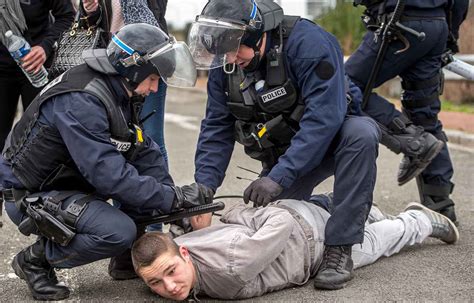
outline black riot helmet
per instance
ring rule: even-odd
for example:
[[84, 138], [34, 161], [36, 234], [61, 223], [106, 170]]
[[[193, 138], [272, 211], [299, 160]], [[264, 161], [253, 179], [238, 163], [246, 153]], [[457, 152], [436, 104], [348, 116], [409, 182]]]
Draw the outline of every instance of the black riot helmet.
[[240, 45], [243, 44], [254, 49], [257, 53], [264, 32], [276, 28], [280, 23], [283, 17], [283, 12], [281, 8], [271, 0], [209, 0], [199, 16], [198, 15], [190, 30], [188, 37], [188, 42], [195, 62], [198, 69], [211, 69], [226, 65], [226, 54], [231, 53], [236, 53]]
[[159, 75], [164, 82], [171, 86], [187, 87], [194, 86], [196, 79], [197, 73], [193, 63], [193, 60], [188, 48], [184, 42], [177, 42], [173, 36], [169, 36], [156, 26], [141, 23], [127, 25], [121, 28], [112, 38], [106, 50], [88, 50], [83, 53], [83, 57], [85, 61], [91, 68], [103, 73], [110, 74], [118, 74], [126, 80], [131, 88], [134, 88], [151, 74]]

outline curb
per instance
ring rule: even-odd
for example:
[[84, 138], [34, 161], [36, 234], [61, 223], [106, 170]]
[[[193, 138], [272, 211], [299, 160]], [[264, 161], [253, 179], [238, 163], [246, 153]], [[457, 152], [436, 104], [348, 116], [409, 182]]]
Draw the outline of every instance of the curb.
[[447, 142], [463, 146], [464, 147], [474, 149], [474, 134], [472, 134], [457, 130], [452, 130], [446, 129], [445, 132], [447, 136], [449, 141]]

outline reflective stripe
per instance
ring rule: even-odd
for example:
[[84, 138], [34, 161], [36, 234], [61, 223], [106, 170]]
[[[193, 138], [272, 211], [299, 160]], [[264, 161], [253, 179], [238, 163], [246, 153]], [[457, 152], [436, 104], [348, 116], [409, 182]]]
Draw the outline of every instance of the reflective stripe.
[[136, 51], [127, 45], [116, 36], [115, 35], [112, 37], [112, 41], [119, 47], [128, 54], [131, 55]]
[[257, 12], [257, 5], [255, 1], [256, 0], [253, 0], [252, 3], [253, 5], [252, 10], [250, 16], [251, 19], [255, 19]]

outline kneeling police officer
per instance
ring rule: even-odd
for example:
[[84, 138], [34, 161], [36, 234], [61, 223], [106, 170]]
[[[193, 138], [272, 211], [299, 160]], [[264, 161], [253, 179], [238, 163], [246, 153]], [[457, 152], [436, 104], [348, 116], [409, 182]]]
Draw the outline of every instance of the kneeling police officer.
[[[35, 299], [58, 300], [69, 297], [69, 288], [58, 283], [54, 268], [70, 268], [112, 257], [109, 267], [110, 276], [120, 279], [133, 277], [130, 255], [130, 248], [138, 232], [133, 219], [209, 203], [213, 193], [203, 185], [195, 184], [179, 187], [175, 186], [157, 145], [141, 131], [138, 115], [143, 96], [156, 91], [160, 77], [170, 86], [193, 86], [196, 79], [196, 71], [188, 48], [156, 27], [145, 24], [132, 24], [124, 27], [113, 37], [107, 48], [87, 51], [83, 54], [86, 63], [73, 68], [52, 81], [33, 102], [11, 133], [0, 161], [2, 192], [8, 215], [24, 234], [37, 234], [38, 240], [15, 256], [12, 265], [16, 274], [27, 283]], [[110, 198], [119, 201], [122, 207], [118, 210], [105, 201]]]
[[298, 17], [284, 16], [281, 8], [272, 1], [238, 0], [240, 1], [210, 0], [192, 26], [189, 35], [189, 45], [198, 68], [210, 69], [206, 115], [202, 123], [195, 159], [195, 181], [215, 190], [222, 184], [236, 141], [244, 145], [246, 154], [262, 163], [263, 168], [259, 179], [252, 182], [244, 192], [244, 202], [253, 201], [255, 206], [264, 206], [277, 199], [309, 199], [315, 186], [330, 176], [335, 175], [333, 208], [325, 232], [325, 253], [323, 263], [315, 279], [315, 288], [335, 289], [343, 287], [353, 276], [353, 263], [351, 257], [351, 245], [363, 242], [364, 223], [371, 205], [376, 175], [376, 159], [378, 151], [379, 129], [371, 118], [353, 115], [360, 112], [361, 91], [347, 81], [344, 72], [343, 56], [337, 39], [312, 22]]

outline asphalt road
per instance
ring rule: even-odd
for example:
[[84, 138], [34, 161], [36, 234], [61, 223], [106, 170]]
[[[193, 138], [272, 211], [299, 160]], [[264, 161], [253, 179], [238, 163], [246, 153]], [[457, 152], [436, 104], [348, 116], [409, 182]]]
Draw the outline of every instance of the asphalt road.
[[[289, 289], [266, 295], [253, 301], [301, 302], [312, 301], [399, 301], [472, 302], [474, 298], [474, 260], [473, 256], [474, 224], [474, 152], [451, 145], [451, 154], [455, 168], [454, 182], [456, 186], [453, 196], [460, 222], [461, 239], [457, 245], [449, 246], [439, 241], [429, 240], [422, 244], [407, 248], [397, 255], [356, 271], [355, 279], [343, 290], [335, 291], [315, 291], [311, 282], [302, 287]], [[200, 121], [204, 115], [205, 97], [192, 91], [170, 89], [167, 102], [166, 139], [170, 162], [170, 170], [177, 185], [193, 182], [193, 160]], [[114, 281], [107, 274], [108, 259], [77, 268], [59, 271], [58, 275], [71, 289], [70, 299], [76, 301], [159, 301], [160, 297], [154, 296], [140, 280]], [[15, 276], [10, 266], [11, 260], [16, 253], [35, 240], [21, 235], [13, 224], [7, 218], [3, 217], [5, 225], [0, 231], [0, 302], [23, 301], [31, 300], [26, 284]], [[374, 198], [382, 210], [394, 214], [402, 210], [407, 203], [419, 199], [414, 181], [400, 188], [396, 184], [396, 172], [401, 156], [395, 155], [381, 146], [378, 162], [378, 178]], [[255, 178], [253, 174], [237, 168], [238, 165], [258, 171], [260, 165], [244, 155], [241, 148], [237, 146], [224, 183], [216, 195], [233, 194], [241, 194], [249, 181], [236, 178]], [[331, 190], [333, 180], [329, 179], [316, 189], [317, 193]], [[225, 200], [229, 204], [240, 202], [236, 200]]]

